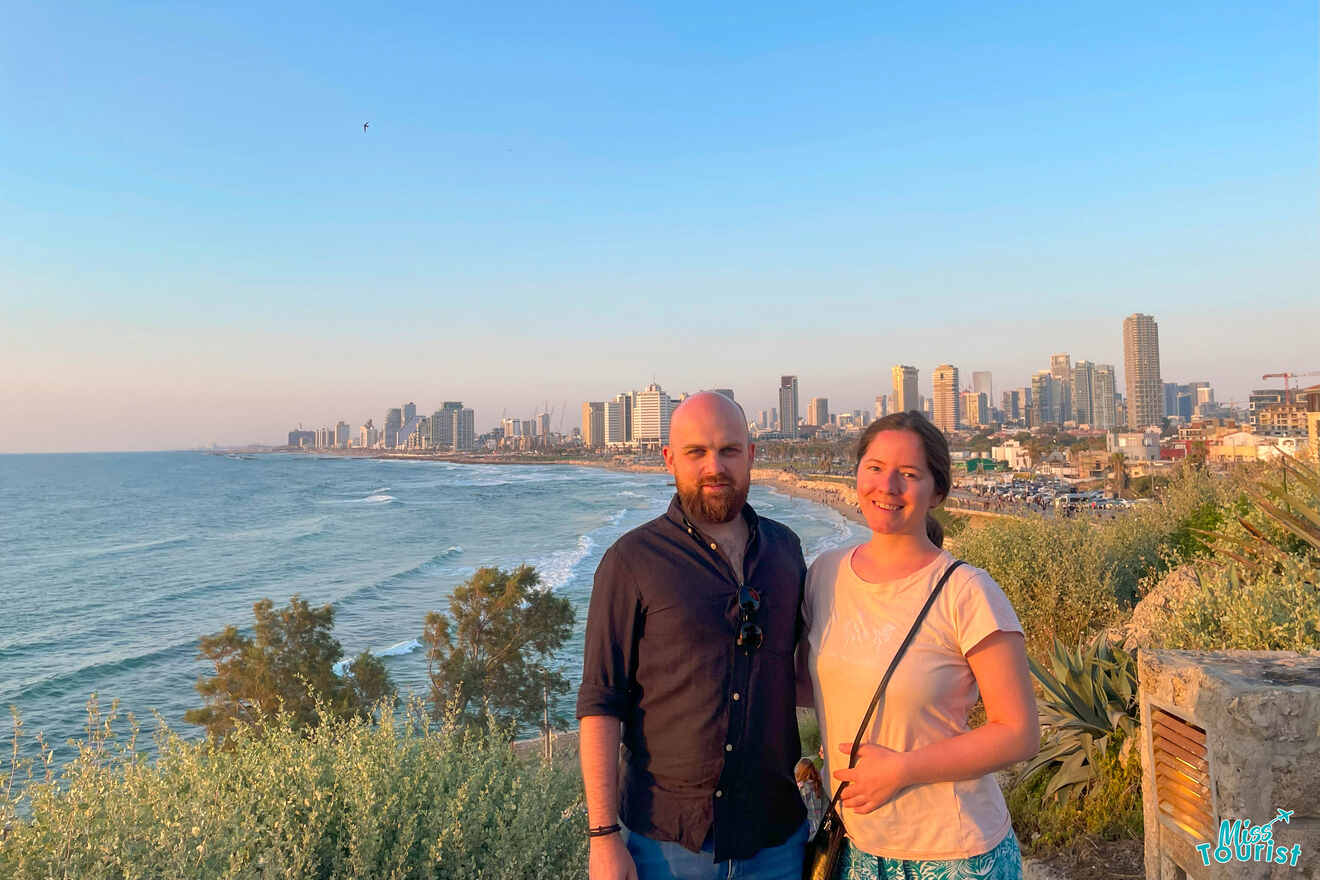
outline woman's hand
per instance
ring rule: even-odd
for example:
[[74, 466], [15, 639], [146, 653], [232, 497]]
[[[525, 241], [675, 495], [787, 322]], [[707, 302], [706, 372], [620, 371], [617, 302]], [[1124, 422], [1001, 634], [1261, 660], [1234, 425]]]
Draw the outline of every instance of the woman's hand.
[[[854, 768], [837, 770], [832, 774], [835, 779], [848, 783], [841, 797], [842, 804], [858, 814], [869, 813], [890, 800], [903, 788], [910, 784], [905, 754], [881, 746], [868, 744], [859, 746], [857, 763]], [[853, 743], [839, 744], [839, 751], [846, 756], [851, 755]]]

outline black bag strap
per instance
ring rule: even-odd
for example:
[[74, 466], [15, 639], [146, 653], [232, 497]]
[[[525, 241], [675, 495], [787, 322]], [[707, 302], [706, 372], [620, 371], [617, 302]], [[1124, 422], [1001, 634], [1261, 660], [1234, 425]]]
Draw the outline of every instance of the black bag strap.
[[[896, 652], [873, 697], [852, 744], [848, 768], [852, 769], [855, 765], [861, 741], [891, 677], [898, 663], [910, 645], [933, 604], [955, 569], [964, 564], [963, 560], [955, 560], [946, 569], [918, 614], [904, 640]], [[848, 783], [844, 781], [839, 784], [830, 803], [830, 809], [836, 809], [842, 792]]]

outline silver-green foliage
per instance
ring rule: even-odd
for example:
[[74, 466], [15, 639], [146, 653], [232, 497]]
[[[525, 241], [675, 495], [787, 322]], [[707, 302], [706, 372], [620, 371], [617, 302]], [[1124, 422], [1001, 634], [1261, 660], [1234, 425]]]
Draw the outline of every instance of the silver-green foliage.
[[311, 733], [293, 728], [287, 716], [270, 721], [261, 731], [240, 725], [226, 746], [187, 742], [165, 729], [157, 735], [158, 756], [150, 762], [129, 743], [116, 743], [109, 716], [100, 716], [92, 703], [88, 739], [68, 766], [54, 769], [47, 751], [34, 781], [19, 795], [11, 791], [0, 808], [0, 876], [8, 878], [484, 878], [556, 878], [586, 873], [580, 779], [573, 769], [515, 757], [506, 732], [434, 723], [423, 705], [415, 702], [400, 712], [383, 706], [375, 720], [325, 718]]
[[1044, 735], [1041, 749], [1019, 775], [1022, 782], [1045, 770], [1053, 771], [1043, 795], [1048, 798], [1059, 792], [1066, 801], [1085, 793], [1095, 780], [1099, 756], [1108, 752], [1113, 738], [1125, 744], [1123, 758], [1135, 739], [1139, 721], [1136, 656], [1112, 644], [1103, 632], [1071, 649], [1056, 640], [1052, 650], [1050, 670], [1029, 658], [1031, 671], [1044, 690], [1039, 704]]
[[1168, 616], [1159, 642], [1166, 647], [1200, 650], [1228, 649], [1309, 651], [1320, 650], [1320, 469], [1286, 456], [1281, 458], [1243, 486], [1243, 499], [1217, 530], [1198, 532], [1215, 555], [1197, 567], [1197, 588]]

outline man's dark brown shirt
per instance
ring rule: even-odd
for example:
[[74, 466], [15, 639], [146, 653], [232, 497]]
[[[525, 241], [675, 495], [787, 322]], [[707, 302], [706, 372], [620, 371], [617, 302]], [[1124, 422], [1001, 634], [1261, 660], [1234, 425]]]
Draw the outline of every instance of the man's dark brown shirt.
[[740, 622], [738, 577], [713, 541], [689, 522], [676, 495], [664, 515], [625, 534], [605, 553], [596, 572], [586, 628], [583, 679], [578, 693], [577, 716], [612, 716], [621, 719], [627, 755], [619, 818], [630, 830], [698, 852], [712, 832], [715, 861], [750, 857], [763, 848], [783, 843], [804, 821], [804, 810], [792, 772], [801, 751], [795, 715], [794, 657], [805, 572], [800, 540], [787, 526], [757, 516], [748, 504], [743, 511], [750, 533], [741, 580], [761, 597], [755, 622], [764, 630], [764, 643], [751, 653], [734, 645]]

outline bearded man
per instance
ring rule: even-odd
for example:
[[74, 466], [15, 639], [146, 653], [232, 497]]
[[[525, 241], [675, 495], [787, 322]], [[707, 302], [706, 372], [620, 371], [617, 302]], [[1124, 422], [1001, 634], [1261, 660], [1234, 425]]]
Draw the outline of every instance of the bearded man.
[[704, 392], [686, 399], [673, 413], [663, 457], [678, 489], [665, 514], [625, 534], [606, 551], [596, 572], [586, 627], [584, 671], [577, 701], [581, 758], [588, 811], [591, 880], [704, 880], [732, 876], [762, 880], [799, 880], [807, 827], [793, 771], [801, 752], [795, 713], [794, 656], [805, 571], [799, 538], [784, 525], [758, 516], [746, 502], [754, 451], [741, 407], [720, 393]]

